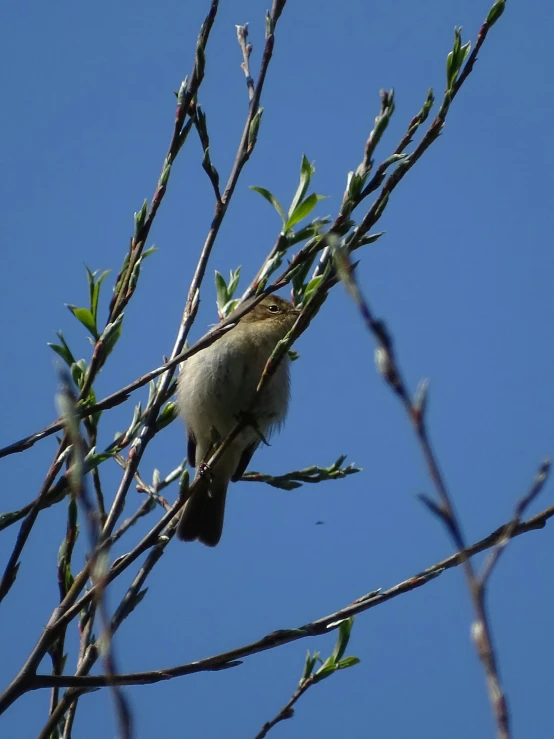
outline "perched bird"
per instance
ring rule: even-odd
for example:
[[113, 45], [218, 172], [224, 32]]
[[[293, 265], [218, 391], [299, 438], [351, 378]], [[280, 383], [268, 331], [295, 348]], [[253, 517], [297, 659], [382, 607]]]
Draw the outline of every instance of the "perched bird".
[[182, 364], [178, 380], [177, 401], [179, 412], [187, 427], [188, 437], [188, 459], [191, 466], [199, 467], [215, 448], [214, 444], [225, 439], [243, 413], [252, 420], [241, 431], [221, 457], [208, 472], [208, 489], [199, 487], [185, 503], [177, 529], [177, 536], [184, 541], [199, 540], [206, 545], [215, 546], [220, 540], [223, 526], [226, 495], [228, 484], [241, 478], [260, 442], [283, 423], [287, 413], [289, 398], [289, 358], [285, 355], [253, 406], [256, 389], [266, 363], [279, 341], [284, 338], [295, 322], [300, 311], [289, 302], [275, 295], [269, 295], [239, 320], [238, 324], [208, 347], [189, 358]]

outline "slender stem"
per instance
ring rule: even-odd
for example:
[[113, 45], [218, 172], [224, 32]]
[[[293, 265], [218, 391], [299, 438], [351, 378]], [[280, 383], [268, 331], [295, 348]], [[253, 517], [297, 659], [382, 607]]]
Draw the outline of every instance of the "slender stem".
[[314, 676], [312, 675], [302, 682], [300, 686], [295, 691], [290, 699], [287, 703], [272, 720], [266, 722], [260, 731], [253, 739], [264, 739], [272, 728], [281, 721], [292, 718], [293, 714], [294, 714], [293, 707], [299, 699], [313, 684]]
[[[328, 633], [337, 628], [341, 620], [364, 612], [425, 585], [446, 570], [459, 566], [471, 557], [494, 546], [505, 537], [506, 531], [511, 521], [501, 526], [486, 537], [470, 546], [463, 552], [458, 552], [438, 562], [417, 574], [384, 591], [375, 591], [359, 597], [346, 607], [294, 629], [280, 629], [251, 644], [205, 659], [175, 667], [138, 673], [116, 675], [116, 680], [118, 685], [129, 685], [150, 684], [200, 672], [224, 669], [238, 665], [237, 660], [301, 639]], [[24, 692], [54, 686], [87, 689], [106, 687], [108, 683], [106, 677], [101, 675], [82, 678], [70, 675], [66, 676], [36, 675], [29, 679]], [[514, 531], [513, 537], [544, 528], [549, 519], [554, 517], [554, 505], [518, 525]], [[4, 697], [0, 695], [0, 714], [11, 704]]]

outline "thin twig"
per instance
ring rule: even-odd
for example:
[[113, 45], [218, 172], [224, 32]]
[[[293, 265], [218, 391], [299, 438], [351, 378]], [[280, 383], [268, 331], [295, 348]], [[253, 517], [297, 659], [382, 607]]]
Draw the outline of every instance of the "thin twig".
[[129, 705], [120, 687], [113, 682], [118, 672], [113, 649], [112, 632], [104, 598], [104, 572], [107, 560], [100, 553], [98, 546], [100, 534], [100, 516], [89, 497], [86, 484], [84, 460], [86, 444], [81, 434], [79, 421], [76, 412], [77, 397], [74, 392], [69, 372], [62, 372], [61, 377], [61, 388], [57, 398], [65, 425], [66, 438], [71, 442], [72, 462], [69, 472], [69, 480], [72, 498], [80, 503], [84, 511], [89, 535], [91, 554], [89, 558], [92, 583], [97, 585], [95, 596], [95, 606], [100, 614], [104, 627], [104, 632], [101, 652], [107, 680], [112, 689], [120, 733], [122, 739], [132, 739], [132, 716]]
[[251, 102], [255, 94], [254, 81], [250, 74], [249, 60], [252, 50], [252, 45], [248, 41], [248, 22], [242, 26], [238, 25], [236, 26], [238, 42], [242, 53], [243, 59], [241, 67], [245, 75], [249, 99]]
[[294, 711], [293, 707], [299, 699], [314, 683], [314, 676], [312, 675], [300, 684], [288, 702], [278, 713], [273, 719], [265, 723], [261, 730], [253, 739], [264, 739], [272, 728], [277, 724], [282, 721], [292, 718]]
[[[199, 672], [223, 669], [238, 665], [237, 661], [254, 654], [305, 638], [324, 634], [337, 629], [340, 621], [368, 610], [425, 585], [444, 571], [458, 566], [471, 557], [497, 544], [505, 535], [509, 522], [500, 527], [485, 538], [468, 547], [464, 552], [458, 552], [440, 561], [414, 576], [407, 579], [384, 591], [373, 591], [356, 599], [353, 603], [335, 612], [295, 629], [281, 629], [270, 634], [255, 642], [216, 656], [175, 667], [133, 674], [120, 674], [116, 677], [118, 685], [129, 685], [150, 684]], [[91, 676], [81, 679], [74, 676], [37, 675], [28, 680], [25, 691], [57, 686], [89, 689], [107, 686], [106, 678], [102, 676]], [[516, 527], [513, 538], [528, 532], [544, 528], [548, 520], [554, 516], [554, 504]], [[11, 704], [4, 697], [0, 697], [0, 714]]]
[[[213, 246], [241, 173], [255, 146], [261, 112], [260, 100], [269, 64], [273, 55], [275, 25], [285, 5], [284, 0], [275, 0], [268, 21], [268, 31], [258, 80], [234, 163], [220, 203], [216, 203], [215, 214], [191, 283], [183, 317], [171, 356], [174, 365], [178, 364], [178, 359], [197, 311], [199, 302], [199, 291]], [[128, 457], [128, 464], [101, 533], [99, 545], [103, 550], [110, 545], [112, 532], [123, 508], [128, 490], [147, 445], [156, 433], [155, 423], [173, 374], [173, 369], [164, 368], [164, 374], [156, 391], [156, 396], [150, 405], [140, 434], [133, 442]], [[7, 689], [5, 694], [10, 702], [16, 699], [21, 694], [23, 685], [36, 670], [50, 643], [57, 628], [70, 611], [75, 615], [74, 607], [76, 598], [84, 586], [91, 571], [90, 561], [97, 557], [99, 552], [93, 552], [86, 566], [76, 578], [64, 601], [52, 615], [37, 644], [18, 675]], [[156, 533], [162, 530], [185, 502], [179, 500], [172, 511], [167, 513], [150, 533], [147, 543], [143, 540], [133, 552], [138, 557], [141, 546], [145, 552], [155, 541]], [[115, 316], [128, 299], [117, 297], [110, 308], [110, 315]], [[207, 39], [203, 27], [197, 48], [195, 71], [200, 62], [198, 52]], [[110, 573], [115, 577], [116, 568], [112, 567], [104, 585], [111, 581]], [[199, 476], [195, 484], [202, 485], [206, 482]], [[118, 295], [123, 294], [125, 288], [120, 286]], [[98, 586], [94, 586], [88, 593], [96, 592]], [[218, 3], [212, 3], [214, 14]], [[130, 564], [132, 560], [126, 558], [126, 564]]]
[[541, 464], [530, 489], [526, 495], [520, 500], [516, 506], [513, 519], [506, 529], [504, 537], [498, 542], [485, 563], [479, 582], [481, 589], [485, 588], [493, 570], [497, 563], [504, 549], [512, 537], [524, 514], [533, 501], [538, 497], [545, 484], [551, 469], [551, 461], [548, 457]]

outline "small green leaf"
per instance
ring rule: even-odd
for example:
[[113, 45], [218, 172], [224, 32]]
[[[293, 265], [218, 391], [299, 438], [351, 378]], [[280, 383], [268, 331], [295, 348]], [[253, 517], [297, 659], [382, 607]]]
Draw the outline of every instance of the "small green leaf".
[[278, 213], [282, 220], [284, 226], [286, 222], [286, 217], [283, 209], [281, 205], [277, 199], [273, 195], [270, 191], [264, 188], [256, 186], [250, 186], [250, 189], [255, 191], [262, 195], [274, 208]]
[[292, 229], [287, 232], [286, 236], [288, 245], [291, 246], [307, 239], [317, 237], [320, 233], [322, 227], [330, 223], [331, 219], [328, 217], [314, 219], [309, 225], [295, 232]]
[[454, 28], [455, 38], [453, 49], [447, 56], [447, 90], [451, 91], [455, 83], [463, 63], [469, 53], [471, 45], [468, 41], [463, 47], [461, 44], [461, 28], [459, 27]]
[[258, 133], [264, 109], [261, 107], [259, 107], [250, 124], [248, 135], [248, 153], [251, 152], [257, 140]]
[[229, 297], [232, 297], [238, 285], [241, 269], [240, 265], [234, 272], [230, 269], [229, 281], [227, 287]]
[[65, 567], [64, 576], [64, 580], [65, 592], [67, 593], [73, 584], [74, 580], [70, 567], [68, 562]]
[[292, 278], [293, 292], [294, 293], [295, 303], [300, 302], [303, 296], [305, 288], [304, 282], [312, 266], [317, 254], [314, 252], [309, 258], [305, 260], [295, 268]]
[[307, 650], [306, 658], [302, 675], [299, 685], [301, 685], [310, 677], [312, 673], [320, 653], [315, 651], [313, 655], [310, 655], [310, 651]]
[[91, 307], [90, 309], [96, 325], [97, 323], [97, 317], [98, 305], [100, 290], [101, 285], [104, 280], [111, 270], [106, 270], [99, 277], [94, 285], [93, 290], [91, 296]]
[[95, 321], [93, 316], [89, 309], [85, 308], [81, 308], [67, 303], [66, 306], [70, 311], [87, 329], [96, 340], [98, 338], [98, 334]]
[[156, 424], [156, 429], [161, 430], [172, 422], [177, 418], [177, 406], [174, 401], [170, 401], [164, 406], [159, 415]]
[[86, 372], [86, 363], [84, 359], [81, 359], [71, 365], [70, 370], [72, 378], [75, 383], [80, 388]]
[[501, 16], [505, 9], [505, 0], [497, 0], [492, 7], [487, 17], [486, 22], [491, 28]]
[[143, 260], [145, 259], [159, 250], [157, 246], [152, 246], [142, 252], [141, 259]]
[[291, 491], [298, 488], [302, 486], [302, 484], [298, 482], [290, 480], [279, 480], [278, 478], [274, 478], [266, 481], [270, 486], [287, 491]]
[[65, 340], [61, 331], [57, 332], [58, 339], [60, 339], [61, 345], [64, 351], [64, 355], [59, 355], [64, 358], [68, 365], [72, 364], [76, 361]]
[[362, 174], [355, 172], [349, 172], [347, 183], [347, 187], [348, 197], [355, 203], [358, 201], [368, 176], [369, 172]]
[[379, 233], [371, 234], [365, 236], [356, 244], [355, 249], [359, 248], [365, 245], [371, 244], [377, 241], [385, 232], [377, 232]]
[[360, 663], [360, 659], [356, 657], [352, 656], [343, 659], [336, 664], [336, 669], [344, 669], [349, 668], [356, 665]]
[[85, 458], [84, 472], [87, 473], [99, 466], [102, 463], [114, 457], [115, 451], [107, 451], [96, 453], [94, 446], [92, 449], [90, 449]]
[[314, 675], [314, 684], [321, 681], [325, 679], [335, 672], [337, 668], [334, 658], [331, 656], [324, 662]]
[[339, 662], [343, 656], [349, 641], [354, 619], [351, 617], [340, 622], [339, 631], [336, 644], [332, 654], [334, 661]]
[[311, 178], [315, 171], [315, 167], [309, 162], [304, 154], [301, 161], [300, 181], [296, 192], [288, 212], [289, 219], [298, 206], [304, 199], [308, 188], [310, 184]]
[[217, 305], [219, 310], [221, 311], [222, 307], [229, 301], [230, 297], [228, 291], [227, 286], [223, 277], [216, 269], [215, 272], [215, 281], [216, 291]]
[[120, 291], [122, 285], [129, 265], [129, 252], [127, 252], [124, 258], [123, 264], [117, 277], [116, 282], [114, 288], [114, 294], [118, 295]]
[[221, 310], [221, 314], [222, 313], [224, 317], [226, 317], [236, 308], [239, 303], [238, 299], [228, 301]]
[[146, 218], [148, 210], [148, 203], [147, 199], [144, 199], [143, 204], [140, 211], [134, 213], [135, 229], [135, 238], [138, 237], [144, 225]]
[[91, 308], [91, 313], [94, 315], [92, 308], [93, 301], [93, 297], [95, 282], [95, 273], [91, 272], [91, 271], [85, 264], [85, 269], [87, 274], [87, 278], [89, 290], [89, 301]]
[[176, 94], [178, 105], [182, 105], [184, 101], [185, 95], [188, 88], [188, 76], [186, 76], [181, 83], [179, 90]]
[[[95, 405], [97, 401], [95, 392], [92, 387], [88, 391], [88, 396], [79, 403], [80, 407], [85, 408]], [[93, 429], [97, 429], [100, 418], [103, 412], [100, 410], [88, 416], [89, 422]]]
[[272, 36], [274, 29], [274, 25], [273, 20], [269, 11], [267, 10], [266, 9], [265, 28], [265, 36], [267, 40], [271, 34]]
[[122, 323], [124, 314], [120, 313], [114, 322], [108, 323], [102, 333], [100, 338], [104, 345], [106, 358], [113, 350], [122, 333]]
[[320, 275], [310, 280], [304, 291], [302, 302], [305, 304], [310, 300], [324, 279], [324, 275]]
[[74, 362], [73, 358], [71, 354], [68, 355], [64, 348], [61, 346], [47, 341], [47, 345], [54, 351], [70, 366]]
[[313, 193], [302, 202], [298, 205], [288, 220], [285, 225], [285, 231], [287, 231], [306, 218], [316, 206], [318, 201], [327, 197]]

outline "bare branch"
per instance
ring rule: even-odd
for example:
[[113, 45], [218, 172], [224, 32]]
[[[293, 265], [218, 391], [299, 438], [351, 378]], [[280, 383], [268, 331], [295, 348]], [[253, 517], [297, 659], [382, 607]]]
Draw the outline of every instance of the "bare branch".
[[[119, 674], [116, 679], [118, 685], [133, 685], [150, 684], [200, 672], [224, 669], [237, 666], [243, 658], [304, 638], [325, 634], [338, 628], [340, 621], [379, 606], [386, 602], [425, 585], [446, 570], [462, 565], [467, 559], [497, 544], [505, 535], [509, 522], [500, 527], [485, 538], [468, 547], [464, 552], [458, 552], [388, 589], [384, 591], [373, 591], [356, 599], [353, 603], [335, 612], [297, 628], [291, 629], [280, 629], [251, 644], [205, 659], [175, 667], [133, 674]], [[105, 676], [94, 676], [86, 677], [41, 675], [37, 675], [28, 679], [24, 692], [41, 688], [49, 688], [54, 686], [78, 688], [82, 690], [108, 686]], [[544, 528], [548, 520], [554, 516], [554, 506], [551, 506], [516, 527], [512, 538], [531, 531]], [[0, 715], [11, 703], [10, 696], [4, 694], [0, 699]]]

